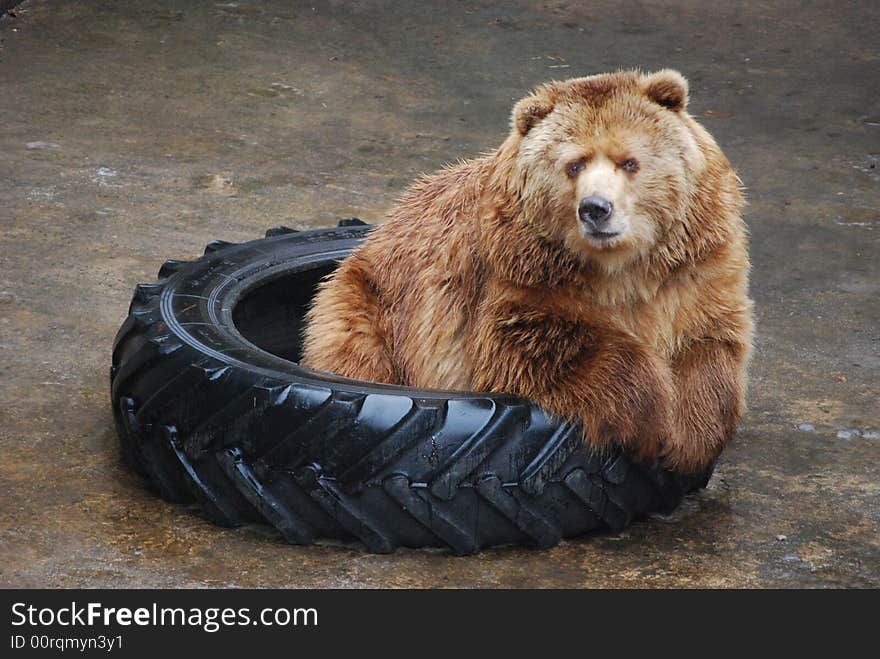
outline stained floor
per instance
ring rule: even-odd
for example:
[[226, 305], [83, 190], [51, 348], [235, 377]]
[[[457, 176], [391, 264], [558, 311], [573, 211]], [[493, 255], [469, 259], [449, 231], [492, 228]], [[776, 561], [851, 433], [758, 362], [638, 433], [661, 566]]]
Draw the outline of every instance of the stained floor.
[[[501, 10], [477, 0], [432, 7], [419, 3], [198, 2], [189, 0], [70, 3], [28, 0], [0, 22], [0, 586], [568, 586], [880, 586], [880, 102], [880, 6], [876, 3], [678, 3], [522, 2]], [[758, 333], [748, 414], [736, 442], [727, 450], [707, 491], [690, 497], [672, 517], [640, 520], [624, 532], [586, 537], [551, 550], [501, 549], [462, 559], [421, 550], [369, 556], [355, 547], [293, 547], [262, 527], [224, 530], [152, 495], [120, 464], [109, 405], [108, 374], [112, 337], [124, 318], [134, 283], [152, 280], [164, 259], [194, 257], [214, 238], [236, 241], [257, 238], [268, 226], [320, 227], [350, 215], [377, 222], [414, 175], [497, 146], [505, 135], [511, 104], [537, 82], [632, 66], [680, 68], [691, 80], [692, 110], [716, 136], [748, 187]]]

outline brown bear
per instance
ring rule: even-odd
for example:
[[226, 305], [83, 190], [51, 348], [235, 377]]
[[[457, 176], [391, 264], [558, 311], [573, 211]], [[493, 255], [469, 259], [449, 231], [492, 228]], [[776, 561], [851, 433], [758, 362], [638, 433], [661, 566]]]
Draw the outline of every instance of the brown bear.
[[586, 441], [600, 450], [618, 444], [641, 460], [684, 472], [700, 470], [714, 459], [732, 436], [743, 409], [747, 367], [753, 330], [748, 285], [747, 231], [741, 216], [743, 198], [739, 179], [712, 137], [687, 113], [688, 85], [680, 72], [665, 70], [650, 74], [624, 71], [544, 84], [514, 106], [509, 136], [494, 153], [448, 167], [413, 184], [391, 213], [321, 286], [308, 315], [302, 364], [353, 378], [417, 387], [514, 393], [531, 399], [555, 416], [581, 421]]

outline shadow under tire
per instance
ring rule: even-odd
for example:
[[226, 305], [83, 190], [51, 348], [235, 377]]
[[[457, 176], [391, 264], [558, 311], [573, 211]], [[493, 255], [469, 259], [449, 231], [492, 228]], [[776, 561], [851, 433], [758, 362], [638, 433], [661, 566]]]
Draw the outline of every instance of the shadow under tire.
[[688, 491], [705, 486], [712, 472], [684, 476], [634, 463], [624, 454], [599, 455], [584, 446], [579, 425], [556, 422], [530, 401], [512, 395], [421, 390], [352, 380], [298, 366], [303, 319], [318, 282], [361, 242], [371, 227], [356, 220], [343, 220], [337, 228], [298, 232], [281, 226], [268, 231], [266, 238], [240, 244], [213, 241], [197, 261], [167, 261], [160, 270], [157, 283], [137, 285], [128, 316], [115, 338], [111, 370], [111, 400], [124, 459], [162, 496], [170, 501], [198, 503], [208, 519], [228, 527], [260, 522], [272, 525], [292, 544], [310, 544], [321, 538], [360, 542], [371, 552], [390, 552], [399, 547], [444, 547], [460, 555], [492, 546], [515, 543], [548, 548], [562, 539], [601, 529], [618, 530], [645, 513], [671, 511]]

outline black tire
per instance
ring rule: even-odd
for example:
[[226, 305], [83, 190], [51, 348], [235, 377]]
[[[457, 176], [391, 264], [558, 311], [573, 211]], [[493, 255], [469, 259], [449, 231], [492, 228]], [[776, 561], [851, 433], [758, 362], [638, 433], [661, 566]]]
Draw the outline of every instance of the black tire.
[[124, 457], [166, 500], [199, 503], [210, 520], [227, 527], [256, 522], [272, 524], [290, 543], [309, 544], [320, 538], [361, 541], [371, 552], [391, 552], [397, 547], [441, 546], [461, 555], [499, 544], [526, 543], [542, 548], [595, 529], [620, 529], [644, 513], [674, 509], [686, 492], [705, 485], [711, 473], [683, 476], [633, 463], [623, 453], [603, 457], [584, 448], [578, 425], [555, 423], [528, 401], [514, 396], [418, 390], [351, 380], [298, 367], [301, 322], [317, 282], [363, 239], [370, 227], [351, 219], [334, 229], [297, 232], [281, 227], [269, 231], [266, 238], [242, 244], [211, 242], [202, 258], [191, 262], [167, 261], [159, 271], [159, 283], [137, 285], [128, 316], [115, 339], [111, 372], [112, 403]]

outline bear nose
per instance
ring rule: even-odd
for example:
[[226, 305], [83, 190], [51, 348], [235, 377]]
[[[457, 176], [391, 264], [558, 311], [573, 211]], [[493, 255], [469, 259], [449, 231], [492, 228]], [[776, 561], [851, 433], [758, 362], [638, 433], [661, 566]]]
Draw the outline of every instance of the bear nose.
[[594, 228], [597, 228], [608, 221], [612, 214], [613, 210], [613, 204], [608, 200], [600, 196], [592, 195], [581, 200], [579, 205], [578, 214], [581, 220]]

